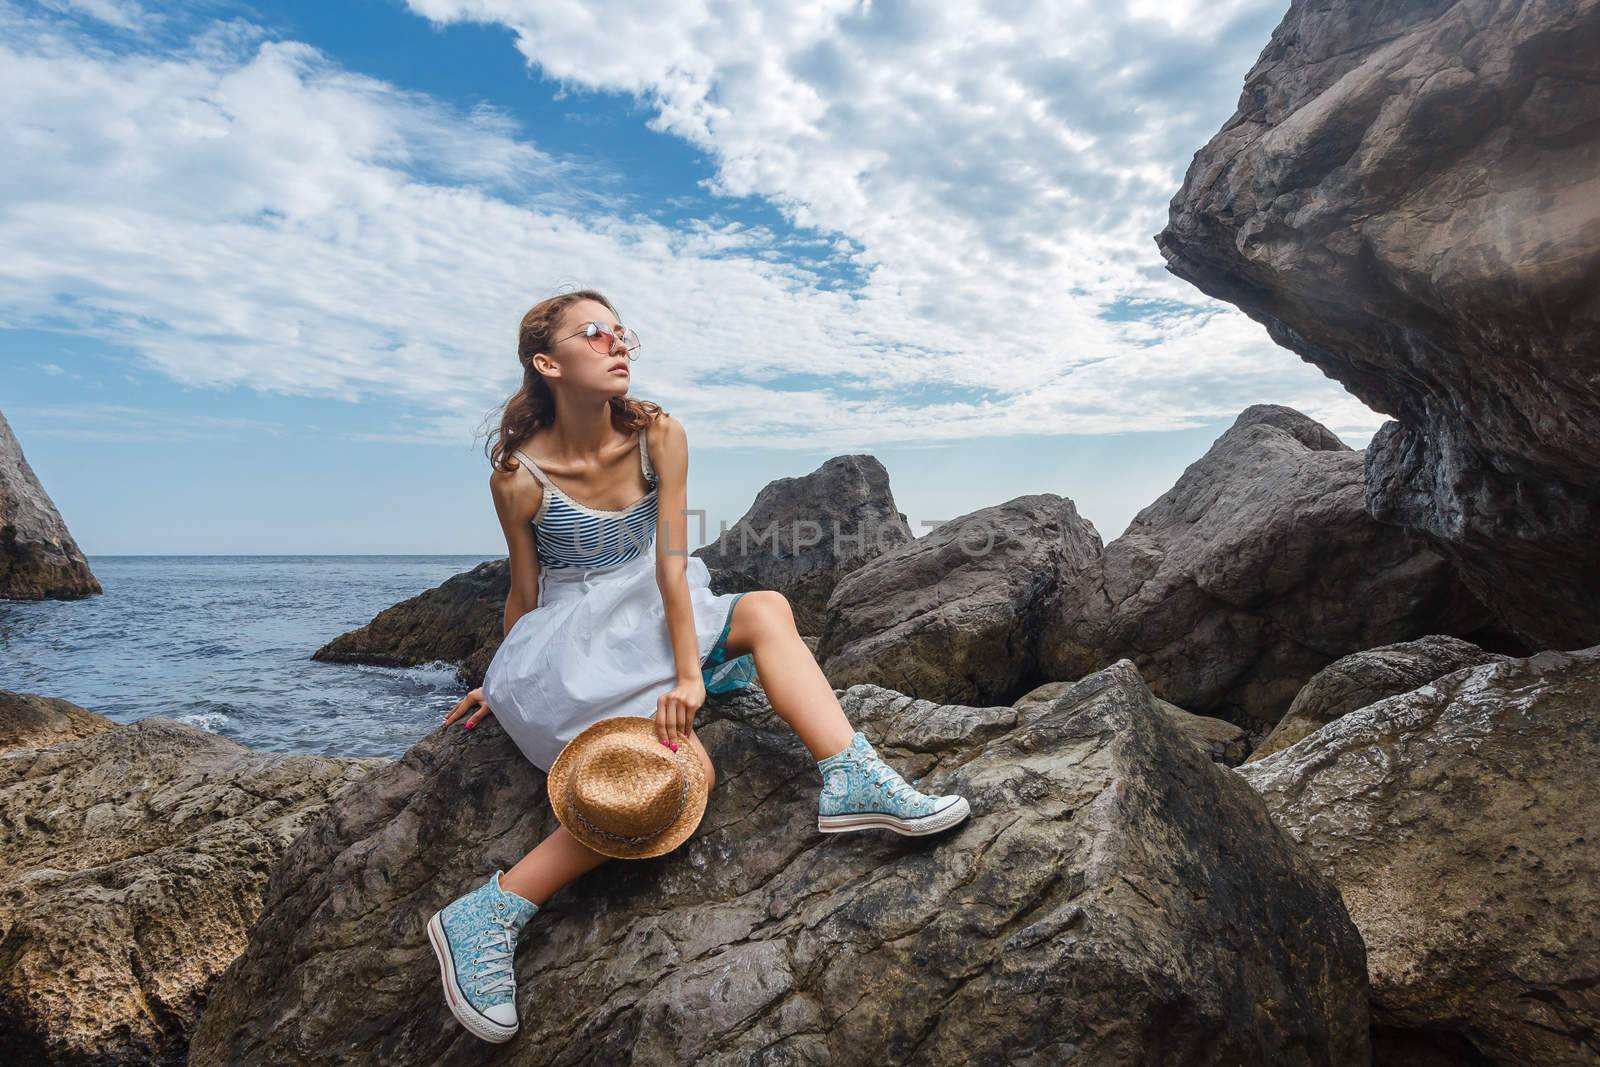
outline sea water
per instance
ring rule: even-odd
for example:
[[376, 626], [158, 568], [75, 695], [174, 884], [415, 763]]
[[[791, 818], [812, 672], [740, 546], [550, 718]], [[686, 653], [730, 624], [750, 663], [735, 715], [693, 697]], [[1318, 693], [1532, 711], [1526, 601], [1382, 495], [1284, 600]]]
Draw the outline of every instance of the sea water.
[[403, 668], [321, 663], [309, 658], [315, 650], [339, 634], [362, 626], [380, 611], [495, 556], [91, 556], [88, 563], [105, 592], [82, 600], [0, 601], [0, 689], [64, 698], [121, 723], [158, 715], [203, 728], [261, 750], [359, 756], [397, 756], [430, 729], [465, 692], [449, 663]]

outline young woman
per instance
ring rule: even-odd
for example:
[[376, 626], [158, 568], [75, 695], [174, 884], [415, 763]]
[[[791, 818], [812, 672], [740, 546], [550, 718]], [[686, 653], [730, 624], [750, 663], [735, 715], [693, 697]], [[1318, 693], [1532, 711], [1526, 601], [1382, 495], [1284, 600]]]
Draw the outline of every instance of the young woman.
[[[692, 724], [708, 693], [738, 688], [757, 676], [775, 713], [793, 729], [820, 766], [819, 831], [834, 832], [883, 827], [907, 834], [930, 834], [961, 822], [970, 812], [964, 797], [922, 795], [882, 761], [848, 721], [828, 681], [798, 633], [788, 600], [778, 591], [715, 594], [704, 562], [688, 553], [686, 482], [689, 451], [683, 426], [655, 404], [627, 396], [639, 341], [600, 292], [581, 290], [548, 298], [527, 311], [518, 333], [523, 385], [506, 403], [498, 434], [491, 437], [491, 492], [507, 543], [511, 576], [504, 617], [505, 638], [486, 672], [485, 682], [448, 711], [443, 723], [469, 729], [492, 713], [526, 757], [545, 772], [566, 743], [597, 720], [620, 714], [653, 715], [658, 741], [667, 746], [691, 745], [713, 785], [714, 767]], [[512, 957], [519, 929], [554, 892], [608, 859], [559, 827], [509, 870], [444, 908], [430, 920], [430, 940], [440, 961], [447, 1002], [463, 1025], [485, 1040], [506, 1041], [516, 1032]]]

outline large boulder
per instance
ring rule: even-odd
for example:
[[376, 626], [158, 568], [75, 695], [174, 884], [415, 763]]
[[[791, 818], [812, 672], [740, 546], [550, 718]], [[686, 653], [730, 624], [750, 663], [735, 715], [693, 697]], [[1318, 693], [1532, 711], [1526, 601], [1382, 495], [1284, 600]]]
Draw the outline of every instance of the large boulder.
[[845, 455], [831, 458], [807, 476], [775, 479], [764, 486], [745, 515], [712, 542], [692, 552], [707, 565], [713, 591], [721, 593], [766, 589], [781, 591], [789, 601], [801, 634], [821, 634], [829, 598], [840, 579], [869, 561], [915, 538], [903, 514], [896, 510], [885, 467], [871, 455]]
[[1173, 488], [1141, 512], [1077, 583], [1063, 586], [1040, 635], [1040, 664], [1051, 678], [1077, 678], [1123, 656], [1134, 660], [1156, 694], [1192, 712], [1255, 727], [1272, 727], [1313, 674], [1343, 654], [1436, 632], [1471, 633], [1490, 618], [1458, 580], [1452, 563], [1423, 536], [1375, 521], [1365, 512], [1361, 453], [1351, 450], [1321, 424], [1288, 407], [1262, 404], [1248, 407], [1200, 459], [1188, 466]]
[[1097, 561], [1102, 548], [1099, 535], [1070, 499], [1049, 493], [1024, 496], [950, 520], [912, 542], [868, 562], [841, 580], [829, 600], [816, 655], [834, 687], [874, 683], [925, 699], [966, 704], [1008, 703], [1052, 677], [1038, 668], [1037, 636], [1050, 598]]
[[111, 720], [63, 699], [0, 690], [0, 752], [23, 748], [35, 748], [86, 737], [115, 728], [116, 724]]
[[0, 413], [0, 599], [35, 600], [50, 598], [78, 598], [103, 592], [85, 558], [26, 459], [6, 419]]
[[1315, 675], [1298, 693], [1286, 714], [1248, 758], [1252, 762], [1288, 746], [1343, 715], [1384, 698], [1415, 689], [1443, 675], [1465, 667], [1510, 658], [1503, 655], [1488, 652], [1467, 641], [1443, 635], [1431, 635], [1415, 641], [1395, 643], [1344, 656]]
[[1600, 61], [1600, 0], [1431, 0], [1378, 4], [1295, 0], [1246, 79], [1236, 113], [1194, 159], [1157, 240], [1170, 270], [1263, 323], [1272, 337], [1338, 381], [1369, 406], [1393, 416], [1366, 448], [1366, 506], [1379, 518], [1428, 532], [1450, 548], [1480, 597], [1518, 630], [1529, 648], [1571, 648], [1600, 641], [1600, 305]]
[[1593, 784], [1600, 748], [1600, 646], [1574, 652], [1548, 652], [1456, 670], [1419, 688], [1352, 711], [1291, 746], [1236, 771], [1261, 793], [1274, 817], [1337, 883], [1368, 947], [1376, 1044], [1401, 1050], [1394, 1062], [1418, 1062], [1430, 1047], [1444, 1063], [1600, 1064], [1600, 827], [1600, 796]]
[[489, 560], [449, 579], [438, 586], [385, 609], [364, 626], [333, 639], [313, 653], [314, 660], [407, 668], [442, 661], [457, 665], [459, 680], [470, 688], [480, 685], [490, 660], [504, 638], [504, 610], [511, 583], [508, 560]]
[[1255, 793], [1175, 734], [1130, 662], [1120, 662], [1034, 708], [940, 706], [863, 684], [841, 695], [846, 711], [890, 761], [934, 791], [957, 790], [971, 800], [972, 818], [941, 836], [911, 839], [885, 832], [827, 836], [814, 831], [819, 778], [810, 752], [749, 690], [711, 700], [697, 729], [721, 770], [703, 822], [682, 848], [653, 860], [608, 862], [551, 898], [528, 926], [517, 964], [521, 1032], [507, 1045], [489, 1046], [465, 1033], [447, 1013], [423, 926], [430, 912], [516, 860], [556, 825], [543, 798], [545, 781], [491, 721], [471, 733], [438, 731], [328, 811], [278, 867], [249, 947], [214, 992], [190, 1052], [193, 1067], [243, 1063], [556, 1064], [1203, 1063], [1367, 1064], [1369, 1054], [1364, 950], [1335, 892], [1273, 824]]
[[244, 947], [246, 931], [259, 913], [269, 869], [294, 837], [341, 791], [382, 761], [255, 753], [214, 734], [165, 719], [149, 718], [87, 737], [0, 755], [0, 1062], [13, 1065], [180, 1064], [209, 985]]

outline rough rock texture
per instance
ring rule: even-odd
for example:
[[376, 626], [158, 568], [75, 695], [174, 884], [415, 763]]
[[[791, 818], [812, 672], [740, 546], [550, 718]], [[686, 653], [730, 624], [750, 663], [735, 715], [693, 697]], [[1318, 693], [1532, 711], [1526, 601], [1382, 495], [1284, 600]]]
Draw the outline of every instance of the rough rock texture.
[[1248, 758], [1254, 762], [1295, 742], [1344, 714], [1392, 695], [1409, 692], [1445, 674], [1470, 666], [1507, 659], [1504, 655], [1487, 652], [1472, 643], [1442, 635], [1431, 635], [1415, 641], [1391, 644], [1343, 657], [1319, 672], [1299, 692], [1286, 715]]
[[0, 755], [0, 1063], [86, 1065], [180, 1062], [209, 984], [244, 947], [246, 930], [258, 915], [269, 868], [287, 845], [341, 788], [359, 780], [376, 761], [254, 753], [224, 738], [165, 719], [148, 718], [85, 738]]
[[1600, 0], [1427, 0], [1378, 4], [1295, 0], [1246, 80], [1236, 114], [1194, 158], [1158, 243], [1171, 271], [1263, 322], [1272, 336], [1393, 419], [1366, 449], [1366, 502], [1374, 516], [1435, 534], [1459, 557], [1476, 591], [1522, 634], [1529, 648], [1573, 648], [1600, 640], [1600, 223]]
[[1416, 1051], [1430, 1043], [1447, 1050], [1456, 1061], [1550, 1065], [1600, 1063], [1600, 812], [1594, 776], [1600, 757], [1600, 645], [1576, 653], [1550, 652], [1457, 670], [1417, 689], [1355, 710], [1282, 751], [1236, 771], [1260, 792], [1275, 817], [1336, 881], [1368, 947], [1376, 1038]]
[[871, 455], [835, 456], [807, 476], [775, 479], [761, 490], [747, 513], [713, 542], [692, 552], [707, 564], [713, 591], [723, 593], [763, 589], [779, 590], [789, 599], [801, 634], [821, 634], [829, 597], [841, 578], [866, 562], [914, 539], [904, 515], [896, 510], [886, 469]]
[[519, 757], [498, 726], [433, 735], [323, 815], [276, 871], [250, 946], [214, 992], [193, 1044], [191, 1064], [702, 1064], [1231, 1063], [1366, 1064], [1368, 1041], [1364, 951], [1336, 893], [1272, 823], [1252, 790], [1183, 741], [1159, 713], [1132, 664], [1122, 661], [1034, 708], [939, 706], [867, 685], [843, 693], [845, 709], [892, 763], [936, 791], [959, 790], [974, 806], [966, 823], [933, 838], [815, 832], [818, 777], [812, 757], [753, 693], [713, 698], [697, 729], [720, 769], [704, 821], [684, 847], [654, 860], [609, 862], [552, 897], [526, 930], [517, 964], [520, 1034], [495, 1047], [468, 1036], [447, 1013], [423, 926], [430, 912], [515, 860], [554, 825], [543, 798], [544, 777]]
[[25, 457], [6, 419], [0, 414], [0, 599], [33, 600], [48, 598], [77, 598], [102, 592], [86, 560]]
[[402, 667], [416, 666], [440, 661], [458, 664], [458, 678], [470, 688], [480, 685], [487, 667], [504, 636], [504, 608], [510, 585], [508, 560], [489, 560], [449, 579], [436, 587], [384, 610], [365, 626], [335, 638], [312, 654], [314, 660]]
[[1142, 511], [1076, 584], [1064, 586], [1040, 637], [1040, 662], [1048, 678], [1078, 678], [1122, 656], [1134, 660], [1156, 694], [1190, 711], [1246, 725], [1273, 726], [1315, 672], [1345, 654], [1434, 632], [1470, 634], [1489, 616], [1456, 578], [1454, 566], [1423, 536], [1373, 520], [1363, 508], [1362, 453], [1350, 450], [1320, 424], [1287, 406], [1251, 405], [1167, 493]]
[[974, 704], [1008, 703], [1051, 677], [1082, 676], [1042, 673], [1037, 664], [1041, 611], [1061, 586], [1074, 580], [1101, 555], [1101, 540], [1090, 521], [1079, 516], [1072, 501], [1052, 493], [1021, 497], [950, 520], [916, 540], [867, 563], [842, 580], [828, 601], [825, 625], [817, 647], [818, 659], [834, 687], [870, 683], [929, 700]]
[[[1247, 733], [1236, 725], [1219, 719], [1195, 715], [1164, 700], [1156, 697], [1156, 705], [1178, 732], [1214, 761], [1229, 766], [1236, 766], [1243, 761], [1249, 750]], [[1075, 683], [1066, 681], [1048, 683], [1038, 687], [1017, 700], [1013, 706], [1052, 702]]]
[[35, 748], [86, 737], [114, 728], [116, 724], [111, 720], [63, 699], [0, 690], [0, 752], [23, 748]]

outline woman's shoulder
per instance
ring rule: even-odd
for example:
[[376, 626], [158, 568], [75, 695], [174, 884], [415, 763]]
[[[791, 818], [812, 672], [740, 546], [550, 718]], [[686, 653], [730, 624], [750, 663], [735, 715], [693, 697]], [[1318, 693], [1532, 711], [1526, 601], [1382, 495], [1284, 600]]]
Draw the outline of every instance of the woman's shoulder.
[[666, 412], [662, 411], [649, 414], [641, 431], [646, 434], [648, 442], [651, 446], [671, 440], [682, 441], [685, 437], [685, 432], [681, 422]]
[[516, 455], [507, 458], [513, 469], [507, 470], [497, 464], [491, 465], [489, 477], [491, 492], [496, 501], [519, 504], [536, 508], [543, 494], [542, 485], [522, 461]]

